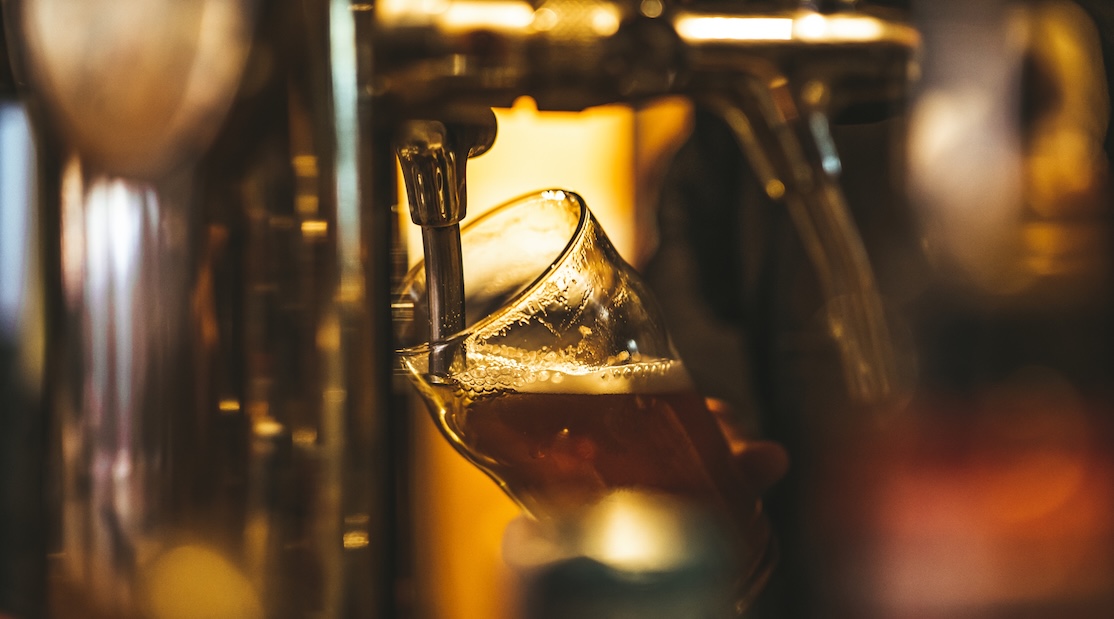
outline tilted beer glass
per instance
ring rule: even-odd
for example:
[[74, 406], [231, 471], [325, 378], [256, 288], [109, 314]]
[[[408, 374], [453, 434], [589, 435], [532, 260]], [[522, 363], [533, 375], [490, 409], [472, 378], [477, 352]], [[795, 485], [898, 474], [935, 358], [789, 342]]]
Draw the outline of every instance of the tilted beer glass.
[[[649, 292], [633, 269], [621, 259], [580, 197], [567, 191], [551, 190], [519, 198], [488, 213], [461, 230], [467, 328], [436, 346], [453, 349], [448, 375], [429, 375], [430, 343], [401, 349], [400, 359], [430, 408], [438, 427], [460, 453], [494, 479], [527, 513], [540, 520], [553, 519], [617, 491], [657, 492], [684, 499], [722, 518], [734, 535], [741, 573], [738, 593], [742, 600], [761, 587], [772, 561], [772, 541], [755, 486], [739, 473], [722, 429], [693, 386], [672, 345]], [[401, 304], [414, 306], [413, 331], [428, 325], [423, 264], [409, 272], [401, 290]], [[422, 341], [422, 333], [408, 333], [403, 343]]]

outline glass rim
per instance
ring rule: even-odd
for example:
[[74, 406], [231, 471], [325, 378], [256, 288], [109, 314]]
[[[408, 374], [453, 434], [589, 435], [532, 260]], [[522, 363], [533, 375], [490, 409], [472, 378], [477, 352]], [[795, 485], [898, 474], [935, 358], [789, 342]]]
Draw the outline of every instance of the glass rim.
[[[534, 279], [506, 301], [502, 307], [512, 307], [535, 292], [549, 275], [566, 262], [578, 240], [582, 238], [591, 216], [583, 197], [574, 191], [553, 188], [526, 193], [505, 201], [484, 212], [476, 219], [466, 223], [461, 229], [463, 247], [463, 235], [469, 230], [505, 212], [538, 198], [547, 199], [547, 194], [554, 194], [551, 199], [574, 203], [578, 210], [578, 219], [572, 233], [559, 253]], [[501, 310], [481, 318], [471, 325], [447, 337], [442, 341], [447, 342], [463, 339], [494, 322]], [[412, 356], [429, 353], [432, 343], [427, 341], [420, 344], [396, 349], [395, 353], [404, 356]], [[424, 258], [408, 270], [398, 291], [405, 289], [409, 283], [415, 280], [419, 271], [424, 271], [425, 263]]]

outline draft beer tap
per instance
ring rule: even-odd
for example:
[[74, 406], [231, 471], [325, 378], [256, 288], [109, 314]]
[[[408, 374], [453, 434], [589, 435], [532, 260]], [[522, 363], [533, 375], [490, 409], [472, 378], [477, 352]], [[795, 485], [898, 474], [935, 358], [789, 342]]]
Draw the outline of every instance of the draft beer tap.
[[827, 307], [829, 330], [840, 348], [848, 391], [861, 401], [880, 401], [897, 386], [892, 347], [870, 268], [836, 180], [841, 166], [828, 129], [828, 111], [859, 102], [893, 101], [903, 95], [918, 36], [911, 27], [865, 14], [824, 14], [808, 10], [755, 12], [748, 7], [715, 8], [654, 2], [545, 2], [538, 6], [518, 0], [493, 0], [478, 2], [447, 2], [435, 5], [385, 1], [376, 7], [375, 39], [377, 64], [371, 89], [385, 113], [420, 118], [439, 109], [470, 110], [509, 103], [519, 96], [533, 96], [540, 109], [575, 110], [615, 102], [635, 104], [666, 95], [683, 95], [719, 114], [738, 140], [767, 194], [787, 206], [830, 303]]
[[469, 125], [460, 122], [447, 124], [436, 121], [407, 121], [399, 130], [396, 149], [410, 199], [412, 221], [422, 229], [430, 310], [430, 373], [435, 376], [446, 375], [456, 353], [445, 340], [465, 327], [464, 297], [459, 225], [467, 213], [466, 159], [487, 151], [494, 142], [496, 121], [490, 110], [482, 119]]
[[[675, 6], [650, 2], [446, 2], [428, 6], [388, 2], [377, 4], [375, 18], [376, 66], [368, 92], [382, 114], [414, 120], [424, 128], [443, 115], [469, 114], [495, 106], [507, 106], [521, 95], [533, 98], [540, 110], [576, 111], [611, 103], [639, 105], [659, 97], [681, 95], [720, 116], [741, 147], [768, 198], [784, 204], [823, 290], [826, 331], [840, 352], [845, 388], [856, 403], [882, 407], [901, 386], [887, 323], [870, 266], [837, 180], [842, 166], [829, 129], [829, 116], [857, 106], [889, 105], [903, 98], [919, 37], [911, 27], [865, 14], [824, 14], [813, 11], [756, 11], [753, 7], [707, 8], [699, 3]], [[452, 318], [459, 304], [440, 310], [430, 298], [430, 332], [461, 323]], [[411, 204], [428, 202], [406, 169], [411, 165], [399, 150]], [[423, 235], [427, 257], [455, 246]], [[429, 368], [436, 367], [437, 348], [431, 335]], [[461, 272], [455, 260], [452, 269], [433, 269], [447, 275]], [[481, 456], [465, 454], [471, 461], [491, 464]], [[511, 484], [494, 475], [505, 489]], [[434, 418], [448, 416], [443, 407]], [[454, 295], [467, 293], [453, 285]], [[435, 275], [426, 286], [433, 291]]]

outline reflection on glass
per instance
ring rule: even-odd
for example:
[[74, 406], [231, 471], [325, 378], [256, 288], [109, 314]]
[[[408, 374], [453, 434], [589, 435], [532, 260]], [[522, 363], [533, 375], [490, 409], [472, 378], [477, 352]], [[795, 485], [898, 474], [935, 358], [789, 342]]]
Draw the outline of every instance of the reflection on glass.
[[[428, 375], [429, 345], [419, 345], [402, 351], [402, 359], [445, 435], [465, 457], [489, 474], [516, 501], [537, 519], [554, 520], [582, 505], [596, 502], [618, 489], [653, 491], [682, 497], [711, 510], [731, 524], [746, 578], [741, 596], [764, 579], [771, 541], [754, 487], [738, 474], [720, 427], [693, 388], [681, 361], [677, 358], [648, 292], [630, 267], [620, 259], [578, 196], [564, 191], [546, 191], [499, 207], [462, 230], [467, 320], [470, 327], [450, 339], [458, 352], [448, 376]], [[424, 325], [424, 274], [420, 265], [408, 275], [402, 296], [417, 309], [414, 325]]]
[[19, 313], [23, 302], [26, 282], [27, 258], [33, 250], [31, 221], [34, 190], [33, 164], [29, 120], [21, 106], [12, 102], [0, 101], [0, 336], [15, 334], [19, 321]]

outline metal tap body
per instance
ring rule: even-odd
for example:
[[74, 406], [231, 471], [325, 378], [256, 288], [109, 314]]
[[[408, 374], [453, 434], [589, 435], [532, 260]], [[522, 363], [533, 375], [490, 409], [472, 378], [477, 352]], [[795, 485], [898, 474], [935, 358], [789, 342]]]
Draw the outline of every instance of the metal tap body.
[[[719, 114], [734, 134], [766, 193], [788, 207], [829, 302], [828, 328], [840, 348], [848, 390], [857, 400], [878, 401], [894, 388], [893, 354], [871, 270], [837, 183], [841, 163], [828, 131], [829, 112], [859, 105], [886, 104], [903, 98], [918, 37], [910, 26], [865, 14], [825, 14], [808, 11], [755, 12], [746, 4], [684, 8], [653, 1], [491, 0], [443, 2], [431, 10], [418, 3], [380, 2], [374, 15], [375, 67], [365, 91], [383, 115], [432, 121], [445, 117], [473, 116], [492, 106], [509, 106], [518, 96], [533, 96], [540, 110], [573, 110], [619, 102], [636, 105], [660, 96], [683, 95]], [[455, 252], [444, 234], [422, 235], [432, 256]], [[407, 184], [412, 203], [426, 203], [410, 172]], [[456, 277], [435, 266], [429, 275], [443, 287]], [[447, 316], [435, 311], [430, 322], [443, 326]], [[459, 178], [451, 189], [465, 186]]]

